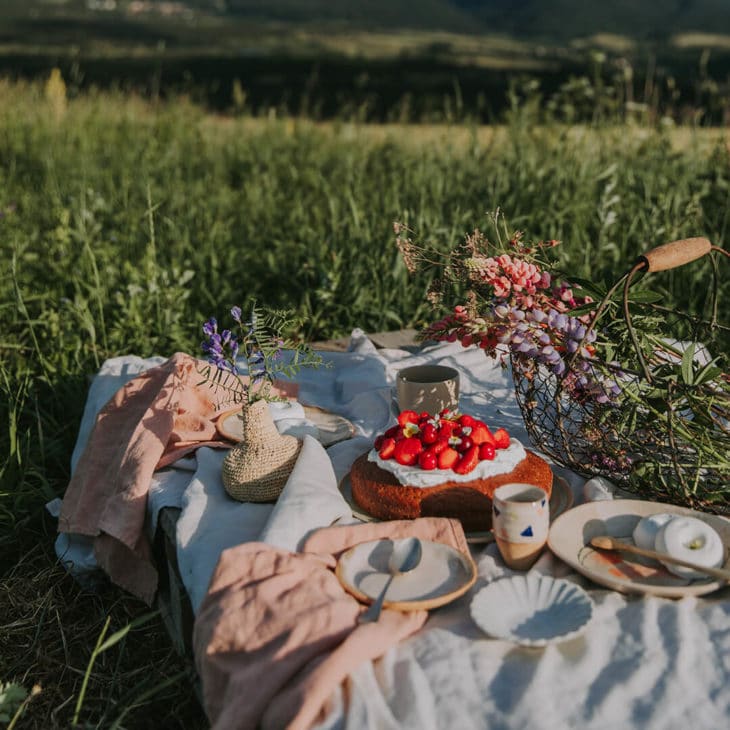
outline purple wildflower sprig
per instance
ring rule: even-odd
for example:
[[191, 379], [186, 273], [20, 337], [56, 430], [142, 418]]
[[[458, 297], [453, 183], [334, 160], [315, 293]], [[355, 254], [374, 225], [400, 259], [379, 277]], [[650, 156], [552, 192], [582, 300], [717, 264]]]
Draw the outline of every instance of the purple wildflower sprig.
[[203, 332], [206, 338], [200, 346], [208, 361], [220, 368], [232, 372], [237, 372], [236, 361], [239, 349], [239, 344], [236, 338], [228, 328], [219, 333], [216, 318], [212, 317], [203, 324]]
[[[203, 373], [207, 380], [226, 393], [229, 401], [236, 403], [249, 403], [259, 400], [280, 400], [279, 396], [272, 394], [272, 386], [277, 376], [292, 377], [304, 366], [316, 367], [323, 364], [322, 358], [306, 345], [283, 336], [282, 332], [294, 326], [295, 321], [289, 312], [278, 310], [265, 312], [253, 303], [249, 318], [244, 320], [242, 308], [238, 306], [231, 307], [230, 314], [235, 324], [235, 332], [229, 329], [219, 330], [218, 321], [212, 316], [204, 323], [202, 328], [205, 338], [200, 345], [206, 360], [217, 369]], [[284, 351], [292, 351], [291, 358], [284, 358]]]

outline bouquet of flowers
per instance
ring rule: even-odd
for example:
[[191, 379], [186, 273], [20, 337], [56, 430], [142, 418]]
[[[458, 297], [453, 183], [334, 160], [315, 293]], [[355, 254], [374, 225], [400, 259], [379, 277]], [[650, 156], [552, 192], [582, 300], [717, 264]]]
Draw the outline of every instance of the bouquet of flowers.
[[[658, 303], [662, 297], [646, 289], [630, 288], [635, 275], [645, 267], [645, 256], [609, 289], [591, 281], [561, 279], [545, 255], [559, 243], [553, 240], [529, 244], [519, 232], [510, 234], [498, 212], [493, 219], [496, 240], [491, 241], [478, 230], [466, 236], [463, 243], [445, 254], [417, 243], [408, 227], [395, 223], [397, 243], [409, 271], [428, 269], [433, 275], [427, 298], [436, 306], [456, 302], [445, 315], [425, 328], [421, 337], [477, 346], [511, 367], [517, 399], [528, 431], [536, 446], [559, 462], [586, 475], [601, 474], [644, 497], [720, 512], [730, 512], [730, 385], [725, 354], [712, 358], [709, 347], [726, 354], [729, 329], [717, 322], [717, 300], [712, 306], [714, 315], [710, 321], [669, 310]], [[687, 261], [706, 253], [729, 254], [701, 238], [678, 243], [704, 242]]]
[[[421, 335], [424, 339], [459, 342], [466, 347], [476, 345], [490, 355], [526, 364], [538, 363], [563, 380], [564, 391], [576, 400], [593, 400], [603, 404], [621, 391], [615, 378], [607, 373], [606, 365], [620, 373], [619, 363], [605, 363], [597, 358], [597, 332], [590, 327], [590, 304], [594, 301], [589, 294], [577, 295], [571, 282], [554, 278], [551, 266], [543, 259], [543, 253], [559, 244], [557, 240], [541, 241], [533, 245], [526, 243], [521, 232], [501, 236], [498, 213], [494, 220], [497, 239], [492, 244], [479, 229], [466, 236], [463, 244], [449, 253], [445, 261], [438, 261], [440, 253], [420, 246], [409, 235], [411, 231], [399, 223], [395, 224], [397, 244], [411, 273], [428, 265], [438, 268], [440, 275], [432, 280], [427, 297], [434, 304], [440, 304], [450, 289], [463, 297], [463, 302], [453, 307], [452, 311], [426, 328]], [[583, 313], [572, 312], [581, 306]]]

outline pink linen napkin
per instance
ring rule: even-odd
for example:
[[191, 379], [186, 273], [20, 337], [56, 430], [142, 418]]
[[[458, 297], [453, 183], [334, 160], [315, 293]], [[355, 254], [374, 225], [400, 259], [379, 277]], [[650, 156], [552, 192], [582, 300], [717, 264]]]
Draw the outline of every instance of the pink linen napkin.
[[151, 549], [144, 530], [147, 496], [153, 472], [167, 465], [200, 446], [229, 447], [230, 443], [220, 440], [215, 429], [216, 392], [202, 381], [198, 368], [202, 362], [183, 353], [178, 353], [159, 366], [145, 371], [120, 388], [99, 413], [92, 432], [64, 496], [58, 527], [59, 531], [94, 537], [94, 551], [98, 563], [114, 582], [150, 604], [154, 598], [158, 577], [151, 556]]
[[384, 609], [379, 622], [359, 625], [356, 620], [365, 607], [344, 590], [333, 572], [339, 555], [356, 544], [377, 539], [416, 536], [424, 540], [441, 541], [469, 554], [465, 537], [459, 521], [442, 518], [423, 518], [412, 521], [398, 521], [324, 528], [315, 532], [305, 543], [303, 553], [292, 553], [261, 543], [249, 543], [226, 550], [222, 554], [194, 624], [194, 651], [203, 686], [205, 708], [213, 728], [229, 730], [261, 727], [298, 730], [310, 727], [325, 709], [330, 694], [360, 663], [378, 658], [392, 646], [418, 630], [426, 621], [427, 611], [403, 613]]

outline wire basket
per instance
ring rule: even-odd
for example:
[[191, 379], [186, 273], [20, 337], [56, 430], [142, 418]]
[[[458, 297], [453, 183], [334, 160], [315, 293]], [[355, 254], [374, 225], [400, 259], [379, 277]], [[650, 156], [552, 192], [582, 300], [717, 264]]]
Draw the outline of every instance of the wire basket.
[[[594, 357], [585, 360], [576, 353], [564, 374], [557, 376], [534, 360], [511, 358], [517, 399], [530, 437], [538, 448], [559, 463], [585, 475], [601, 475], [643, 498], [730, 515], [730, 380], [727, 361], [730, 348], [730, 327], [718, 322], [720, 277], [718, 261], [730, 254], [702, 237], [673, 242], [647, 252], [609, 289], [591, 317], [589, 328], [598, 331], [614, 356], [611, 363]], [[705, 314], [693, 315], [674, 311], [645, 296], [633, 295], [637, 276], [671, 269], [709, 255], [713, 273]], [[590, 374], [594, 386], [592, 397], [578, 397], [571, 386], [577, 372]], [[639, 323], [653, 322], [653, 332], [642, 331]]]

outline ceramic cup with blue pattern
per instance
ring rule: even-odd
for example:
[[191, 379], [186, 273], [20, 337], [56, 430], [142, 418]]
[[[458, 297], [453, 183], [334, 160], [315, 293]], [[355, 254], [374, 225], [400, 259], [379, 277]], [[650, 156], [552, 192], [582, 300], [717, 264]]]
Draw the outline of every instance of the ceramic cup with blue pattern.
[[549, 527], [549, 501], [547, 493], [539, 487], [523, 483], [510, 483], [498, 487], [494, 492], [492, 509], [493, 529], [499, 550], [506, 565], [513, 569], [528, 570], [538, 558], [547, 540]]

